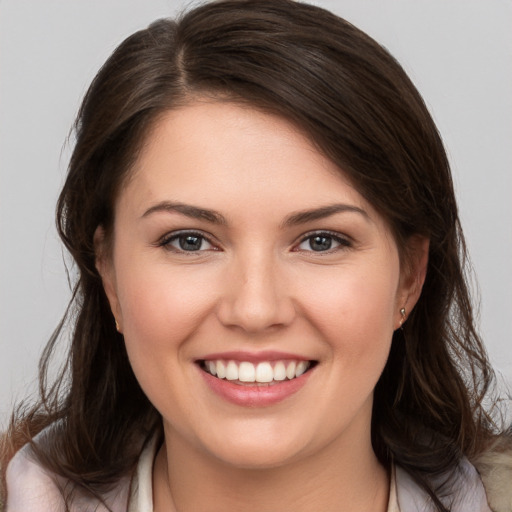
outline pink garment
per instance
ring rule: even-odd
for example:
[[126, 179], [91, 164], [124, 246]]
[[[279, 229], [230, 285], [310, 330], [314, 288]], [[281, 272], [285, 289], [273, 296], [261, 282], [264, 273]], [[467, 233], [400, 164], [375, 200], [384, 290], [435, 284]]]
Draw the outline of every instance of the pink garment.
[[[485, 489], [478, 473], [474, 467], [466, 460], [464, 460], [456, 479], [453, 483], [453, 487], [457, 490], [447, 499], [442, 500], [443, 504], [453, 512], [492, 512], [488, 504]], [[428, 496], [412, 479], [406, 471], [396, 466], [397, 498], [400, 512], [435, 512]]]
[[[65, 489], [66, 483], [64, 479], [54, 476], [34, 461], [30, 455], [30, 448], [27, 444], [15, 456], [7, 467], [7, 497], [6, 512], [65, 512], [65, 507], [60, 489]], [[71, 507], [71, 512], [108, 512], [109, 508], [113, 512], [127, 512], [128, 495], [130, 487], [129, 478], [122, 478], [114, 490], [103, 496], [108, 508], [89, 498], [78, 498]]]

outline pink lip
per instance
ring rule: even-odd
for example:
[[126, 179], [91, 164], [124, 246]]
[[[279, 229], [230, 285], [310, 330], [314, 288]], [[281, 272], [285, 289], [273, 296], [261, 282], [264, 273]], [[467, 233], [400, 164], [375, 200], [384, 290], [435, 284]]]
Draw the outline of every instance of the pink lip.
[[[224, 399], [236, 405], [248, 407], [264, 407], [273, 405], [282, 401], [296, 393], [305, 385], [314, 369], [310, 370], [298, 377], [291, 380], [276, 382], [271, 385], [240, 385], [227, 380], [215, 377], [203, 370], [198, 365], [198, 369], [210, 390]], [[215, 359], [224, 359], [224, 357], [215, 357]], [[235, 359], [229, 357], [225, 359]]]
[[306, 361], [311, 359], [293, 354], [283, 352], [271, 351], [250, 352], [244, 351], [232, 351], [226, 352], [209, 354], [197, 360], [224, 360], [228, 361], [231, 360], [240, 362], [245, 361], [250, 362], [254, 364], [265, 361], [289, 360]]

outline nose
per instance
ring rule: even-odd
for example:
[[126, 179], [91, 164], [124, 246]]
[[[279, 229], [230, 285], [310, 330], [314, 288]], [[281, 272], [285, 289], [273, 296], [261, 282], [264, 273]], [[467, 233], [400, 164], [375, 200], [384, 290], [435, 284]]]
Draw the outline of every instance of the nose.
[[231, 264], [224, 287], [224, 292], [218, 308], [218, 318], [225, 326], [238, 328], [248, 333], [254, 334], [267, 332], [271, 330], [289, 325], [293, 320], [296, 314], [290, 288], [277, 263], [273, 258], [254, 254], [250, 256], [242, 256]]

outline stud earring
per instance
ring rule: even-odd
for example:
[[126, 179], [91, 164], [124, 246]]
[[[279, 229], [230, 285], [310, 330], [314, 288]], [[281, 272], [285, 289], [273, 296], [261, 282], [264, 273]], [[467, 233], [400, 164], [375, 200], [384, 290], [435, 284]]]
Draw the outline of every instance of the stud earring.
[[399, 325], [400, 329], [402, 327], [404, 322], [405, 322], [406, 316], [406, 309], [401, 307], [400, 312], [401, 317]]

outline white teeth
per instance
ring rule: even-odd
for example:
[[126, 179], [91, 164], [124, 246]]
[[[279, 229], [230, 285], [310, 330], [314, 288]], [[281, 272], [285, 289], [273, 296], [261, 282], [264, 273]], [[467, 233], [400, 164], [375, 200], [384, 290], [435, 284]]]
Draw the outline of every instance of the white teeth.
[[207, 364], [208, 370], [211, 374], [215, 376], [217, 373], [216, 366], [215, 362], [211, 361], [208, 361]]
[[310, 365], [309, 361], [279, 361], [272, 363], [268, 361], [261, 362], [256, 365], [250, 362], [244, 361], [242, 362], [218, 360], [210, 360], [205, 362], [204, 368], [208, 373], [221, 379], [226, 379], [230, 381], [238, 381], [246, 383], [269, 383], [273, 381], [284, 381], [286, 378], [290, 380], [299, 377], [309, 369]]
[[294, 362], [290, 362], [287, 367], [286, 370], [286, 375], [288, 379], [292, 379], [295, 377], [296, 363]]
[[226, 368], [226, 379], [229, 380], [238, 380], [239, 376], [238, 368], [237, 364], [233, 361], [229, 361]]
[[221, 379], [224, 379], [226, 376], [226, 369], [224, 364], [223, 361], [217, 361], [216, 365], [216, 369], [217, 377]]
[[256, 371], [253, 364], [248, 362], [241, 362], [238, 369], [239, 373], [239, 380], [242, 382], [255, 382], [256, 378]]
[[274, 367], [274, 380], [278, 381], [282, 381], [286, 379], [286, 370], [285, 366], [283, 362], [279, 361]]
[[306, 370], [308, 366], [308, 363], [305, 361], [301, 361], [297, 364], [295, 372], [295, 377], [298, 377], [303, 374]]
[[262, 362], [257, 365], [256, 371], [256, 381], [261, 383], [270, 382], [274, 379], [274, 373], [271, 364], [268, 362]]

